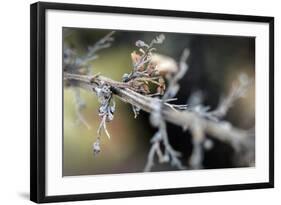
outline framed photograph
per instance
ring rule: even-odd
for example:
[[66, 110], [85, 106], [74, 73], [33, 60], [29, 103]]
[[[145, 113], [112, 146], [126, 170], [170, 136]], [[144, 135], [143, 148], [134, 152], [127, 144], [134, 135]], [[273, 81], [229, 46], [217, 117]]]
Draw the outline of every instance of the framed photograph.
[[34, 203], [146, 196], [264, 188], [274, 187], [274, 24], [274, 17], [221, 14], [88, 5], [39, 2], [31, 5], [31, 139], [30, 198]]

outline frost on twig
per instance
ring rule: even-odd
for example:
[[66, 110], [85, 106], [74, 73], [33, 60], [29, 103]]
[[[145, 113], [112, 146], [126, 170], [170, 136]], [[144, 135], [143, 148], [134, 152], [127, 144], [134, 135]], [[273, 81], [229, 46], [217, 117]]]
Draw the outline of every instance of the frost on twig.
[[243, 73], [239, 75], [238, 82], [234, 82], [231, 89], [230, 93], [226, 96], [221, 97], [221, 99], [217, 107], [213, 110], [211, 110], [211, 108], [212, 107], [203, 105], [203, 100], [204, 94], [199, 90], [192, 93], [190, 97], [188, 102], [189, 106], [188, 110], [195, 112], [199, 115], [207, 119], [219, 122], [226, 115], [229, 110], [233, 105], [235, 101], [241, 98], [245, 97], [245, 95], [248, 89], [252, 84], [253, 80], [249, 78], [246, 74]]
[[[132, 63], [132, 71], [128, 74], [124, 74], [122, 82], [118, 82], [101, 75], [90, 75], [87, 71], [83, 73], [83, 67], [88, 62], [94, 59], [95, 52], [100, 49], [108, 47], [113, 39], [111, 33], [90, 48], [88, 54], [84, 58], [76, 57], [76, 52], [65, 47], [64, 72], [65, 85], [71, 86], [75, 88], [79, 86], [95, 92], [98, 98], [100, 104], [99, 111], [99, 115], [101, 119], [97, 132], [97, 139], [92, 145], [94, 156], [101, 152], [101, 135], [103, 131], [110, 139], [110, 135], [107, 129], [107, 123], [113, 120], [115, 108], [115, 104], [113, 100], [113, 95], [132, 106], [136, 118], [140, 111], [143, 110], [150, 113], [150, 123], [158, 129], [150, 141], [151, 145], [144, 171], [151, 171], [157, 157], [159, 163], [168, 163], [179, 169], [194, 169], [203, 168], [204, 151], [213, 148], [213, 138], [228, 144], [233, 147], [239, 159], [243, 160], [245, 164], [249, 165], [254, 163], [254, 131], [249, 131], [236, 128], [229, 122], [223, 120], [228, 111], [232, 106], [235, 100], [244, 96], [247, 89], [252, 82], [245, 74], [240, 75], [238, 83], [233, 84], [232, 88], [229, 94], [222, 98], [218, 106], [214, 109], [203, 104], [203, 92], [197, 92], [192, 94], [187, 104], [179, 105], [174, 102], [178, 99], [174, 98], [180, 89], [179, 80], [184, 76], [188, 69], [187, 61], [189, 54], [189, 49], [185, 49], [178, 64], [172, 59], [155, 53], [154, 45], [163, 43], [165, 36], [161, 34], [154, 39], [148, 44], [140, 40], [136, 42], [138, 50], [131, 53]], [[182, 163], [186, 160], [181, 159], [181, 154], [171, 146], [167, 132], [166, 121], [182, 127], [184, 131], [189, 129], [193, 146], [192, 147], [191, 156], [187, 159], [187, 163]], [[83, 101], [78, 90], [74, 92], [76, 97], [77, 111], [77, 115], [80, 121], [87, 126], [87, 124], [80, 112], [84, 105]]]
[[[126, 72], [123, 76], [123, 82], [128, 83], [136, 91], [145, 95], [154, 96], [163, 95], [165, 88], [165, 82], [163, 78], [160, 74], [157, 69], [157, 65], [152, 60], [153, 53], [156, 49], [153, 46], [156, 44], [160, 44], [164, 42], [165, 37], [162, 33], [148, 44], [143, 41], [139, 40], [134, 44], [138, 47], [138, 51], [132, 51], [131, 56], [133, 67], [132, 72], [128, 74]], [[135, 118], [138, 116], [140, 109], [136, 106], [132, 106]], [[150, 85], [157, 85], [156, 91], [153, 92], [150, 87]]]
[[86, 54], [82, 55], [79, 56], [77, 52], [66, 44], [64, 44], [64, 48], [63, 59], [64, 62], [63, 67], [64, 72], [66, 72], [78, 74], [91, 74], [90, 63], [90, 62], [94, 60], [98, 57], [97, 52], [105, 48], [108, 48], [111, 44], [114, 39], [112, 34], [116, 33], [114, 31], [109, 33], [97, 42], [92, 46], [89, 46], [86, 52]]
[[79, 59], [78, 60], [79, 65], [86, 66], [87, 66], [90, 61], [94, 60], [98, 57], [96, 53], [100, 50], [110, 47], [112, 42], [114, 41], [113, 34], [114, 36], [115, 31], [113, 31], [109, 33], [97, 42], [92, 46], [89, 46], [88, 49], [87, 55], [82, 57]]
[[101, 86], [95, 87], [95, 91], [97, 95], [99, 103], [100, 103], [99, 111], [99, 115], [101, 119], [101, 121], [97, 131], [97, 140], [93, 145], [94, 153], [97, 154], [97, 151], [99, 147], [99, 151], [98, 152], [100, 152], [100, 148], [98, 145], [99, 145], [102, 131], [104, 131], [108, 138], [110, 139], [110, 135], [107, 129], [106, 123], [112, 121], [114, 117], [115, 107], [115, 103], [112, 99], [112, 91], [110, 90], [110, 86], [104, 84], [99, 85]]
[[[192, 94], [188, 102], [191, 103], [189, 110], [194, 112], [203, 118], [217, 122], [223, 124], [226, 126], [231, 126], [229, 122], [221, 121], [236, 100], [244, 96], [248, 88], [252, 83], [252, 79], [249, 79], [247, 75], [243, 74], [240, 74], [238, 83], [233, 83], [232, 88], [229, 94], [225, 97], [223, 97], [218, 106], [215, 110], [211, 111], [209, 106], [205, 106], [202, 104], [203, 96], [202, 92], [198, 91]], [[210, 149], [210, 146], [207, 145], [213, 142], [209, 139], [207, 139], [204, 133], [204, 128], [200, 122], [194, 121], [192, 125], [190, 126], [192, 135], [193, 148], [191, 156], [189, 162], [190, 167], [194, 169], [202, 168], [202, 164], [204, 156], [203, 149]], [[233, 148], [239, 153], [241, 146], [235, 142], [235, 139], [233, 139]], [[251, 149], [248, 150], [253, 150], [251, 148], [253, 140], [249, 140], [247, 147]]]
[[75, 108], [77, 119], [77, 123], [81, 123], [85, 125], [88, 129], [91, 129], [91, 127], [84, 117], [81, 112], [86, 106], [85, 101], [81, 98], [80, 91], [78, 87], [74, 87], [73, 89], [75, 101], [75, 106], [76, 104]]
[[218, 117], [216, 118], [220, 119], [225, 116], [227, 112], [233, 105], [234, 101], [242, 97], [244, 97], [248, 87], [251, 85], [253, 80], [249, 78], [246, 74], [242, 73], [239, 77], [239, 81], [235, 83], [233, 83], [231, 91], [227, 96], [222, 98], [218, 106], [215, 110], [210, 113], [213, 117]]
[[[78, 56], [77, 52], [66, 44], [64, 45], [63, 62], [63, 68], [64, 72], [70, 72], [68, 73], [87, 75], [91, 74], [90, 62], [98, 57], [96, 53], [100, 50], [109, 47], [114, 39], [113, 37], [114, 31], [109, 33], [97, 42], [92, 46], [89, 46], [86, 55]], [[91, 127], [84, 117], [81, 112], [85, 107], [86, 106], [84, 100], [81, 98], [79, 89], [76, 86], [76, 82], [67, 80], [69, 81], [65, 81], [65, 85], [72, 87], [73, 87], [74, 97], [76, 105], [76, 110], [77, 122], [82, 122], [80, 123], [84, 124], [89, 130]], [[68, 29], [64, 36], [65, 37], [66, 37], [71, 34]]]
[[[189, 50], [185, 49], [183, 53], [180, 61], [179, 68], [178, 72], [171, 74], [167, 76], [168, 82], [168, 87], [160, 102], [159, 100], [154, 106], [155, 107], [150, 116], [150, 121], [153, 126], [158, 128], [158, 130], [154, 136], [151, 141], [152, 145], [149, 153], [146, 165], [144, 169], [145, 172], [151, 171], [152, 167], [154, 164], [154, 155], [157, 154], [159, 163], [170, 162], [171, 165], [176, 167], [179, 169], [185, 169], [186, 167], [182, 165], [182, 164], [179, 158], [181, 155], [180, 153], [173, 149], [169, 142], [166, 125], [166, 123], [162, 115], [163, 110], [165, 105], [167, 105], [167, 101], [172, 98], [177, 94], [179, 88], [178, 81], [184, 76], [188, 69], [186, 62], [189, 55]], [[161, 143], [164, 147], [164, 155], [161, 150], [160, 145]], [[171, 107], [172, 109], [176, 109], [172, 106]]]
[[140, 107], [132, 105], [132, 107], [134, 114], [134, 118], [138, 118], [136, 117], [138, 116], [141, 109], [140, 108]]

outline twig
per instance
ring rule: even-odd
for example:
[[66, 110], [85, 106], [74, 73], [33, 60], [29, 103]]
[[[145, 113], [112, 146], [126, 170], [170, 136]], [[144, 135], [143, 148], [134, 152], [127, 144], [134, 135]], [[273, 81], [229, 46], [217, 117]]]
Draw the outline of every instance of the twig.
[[74, 87], [73, 90], [75, 98], [74, 97], [75, 101], [75, 105], [76, 109], [75, 108], [77, 118], [77, 122], [81, 122], [83, 124], [89, 129], [91, 129], [91, 127], [84, 117], [81, 112], [85, 107], [85, 103], [83, 99], [82, 99], [80, 95], [80, 91], [78, 87]]
[[87, 55], [83, 58], [81, 58], [79, 64], [82, 65], [86, 65], [88, 62], [93, 60], [97, 58], [96, 52], [102, 49], [110, 47], [111, 43], [114, 39], [113, 37], [112, 37], [115, 32], [116, 31], [113, 31], [109, 33], [93, 45], [94, 46], [88, 47], [88, 51]]
[[211, 115], [220, 119], [221, 118], [225, 116], [227, 112], [232, 106], [234, 102], [235, 101], [240, 98], [244, 96], [247, 89], [252, 83], [252, 80], [247, 77], [247, 75], [243, 74], [242, 73], [239, 77], [239, 82], [237, 83], [233, 83], [231, 91], [226, 97], [222, 98], [218, 106], [214, 111], [210, 112]]
[[[219, 140], [229, 144], [233, 146], [237, 144], [247, 145], [248, 137], [250, 137], [249, 131], [233, 127], [230, 123], [224, 122], [217, 122], [204, 118], [196, 113], [188, 110], [180, 111], [176, 111], [165, 104], [162, 113], [163, 111], [163, 116], [166, 121], [179, 126], [185, 130], [190, 128], [193, 122], [196, 121], [201, 124], [204, 129], [205, 133], [206, 133]], [[90, 76], [67, 73], [64, 73], [64, 79], [75, 81], [78, 85], [84, 88], [95, 92], [95, 88], [102, 82], [107, 83], [111, 88], [113, 95], [117, 96], [121, 101], [125, 102], [138, 107], [142, 110], [149, 113], [153, 112], [156, 108], [155, 109], [155, 104], [159, 103], [159, 99], [154, 98], [142, 95], [128, 88], [119, 87], [118, 82], [106, 77], [100, 75], [98, 76]]]
[[[151, 141], [152, 145], [151, 149], [153, 150], [155, 143], [162, 143], [164, 147], [165, 152], [165, 156], [168, 158], [171, 165], [177, 167], [178, 169], [182, 169], [186, 168], [182, 164], [179, 158], [181, 155], [180, 153], [173, 149], [169, 142], [166, 125], [166, 121], [163, 118], [163, 111], [166, 105], [172, 109], [172, 110], [177, 111], [175, 107], [166, 102], [170, 101], [174, 101], [173, 97], [175, 96], [179, 89], [178, 80], [182, 78], [185, 74], [188, 68], [186, 61], [189, 55], [189, 50], [185, 49], [182, 55], [180, 63], [178, 67], [178, 71], [174, 74], [170, 74], [168, 77], [168, 87], [164, 95], [155, 106], [157, 108], [152, 111], [150, 117], [150, 121], [153, 126], [158, 127], [158, 136], [159, 136], [157, 141]], [[152, 167], [148, 165], [154, 164], [149, 160], [154, 160], [148, 155], [147, 165], [145, 167], [145, 171], [150, 171]], [[161, 163], [163, 162], [160, 157], [162, 157], [160, 154], [159, 161]], [[159, 150], [155, 150], [155, 152], [158, 151], [159, 153]]]
[[[186, 61], [189, 55], [189, 50], [185, 49], [182, 55], [178, 67], [175, 62], [176, 71], [166, 71], [165, 78], [168, 81], [166, 85], [164, 78], [156, 66], [159, 65], [151, 60], [154, 49], [153, 44], [161, 44], [165, 38], [164, 34], [159, 35], [148, 44], [140, 40], [136, 41], [136, 45], [139, 49], [138, 54], [134, 51], [131, 55], [133, 63], [133, 71], [129, 74], [123, 74], [123, 82], [118, 82], [98, 74], [92, 77], [89, 68], [89, 62], [97, 57], [95, 54], [98, 50], [109, 47], [113, 38], [113, 31], [99, 41], [94, 46], [89, 47], [87, 55], [81, 58], [75, 57], [75, 53], [70, 49], [65, 48], [64, 69], [64, 79], [67, 85], [74, 87], [81, 87], [96, 93], [100, 103], [99, 114], [101, 121], [98, 129], [96, 142], [93, 143], [94, 156], [100, 152], [100, 140], [102, 130], [110, 138], [106, 123], [112, 121], [114, 116], [115, 106], [113, 95], [117, 96], [120, 100], [131, 105], [136, 119], [140, 110], [150, 113], [150, 121], [153, 126], [159, 128], [151, 141], [151, 146], [144, 171], [151, 171], [154, 164], [154, 157], [158, 157], [159, 163], [163, 163], [168, 162], [179, 169], [186, 169], [180, 159], [181, 153], [177, 152], [170, 144], [167, 132], [166, 123], [169, 122], [179, 126], [184, 130], [190, 130], [193, 144], [193, 149], [189, 161], [190, 168], [194, 169], [198, 169], [203, 167], [204, 154], [203, 149], [211, 146], [205, 144], [209, 139], [205, 138], [207, 134], [215, 138], [232, 146], [237, 152], [241, 153], [241, 150], [252, 150], [254, 140], [252, 131], [243, 130], [233, 127], [229, 122], [221, 121], [235, 100], [244, 96], [246, 90], [251, 82], [246, 75], [240, 75], [240, 84], [234, 85], [229, 95], [222, 99], [218, 107], [214, 110], [210, 111], [210, 107], [204, 105], [200, 103], [194, 106], [171, 104], [180, 87], [178, 81], [184, 76], [188, 69], [188, 65]], [[77, 114], [79, 120], [88, 126], [80, 112], [83, 107], [78, 90], [76, 88]], [[156, 93], [151, 93], [148, 86], [150, 83], [158, 87]], [[86, 72], [79, 68], [86, 66]], [[250, 152], [248, 159], [252, 156]]]

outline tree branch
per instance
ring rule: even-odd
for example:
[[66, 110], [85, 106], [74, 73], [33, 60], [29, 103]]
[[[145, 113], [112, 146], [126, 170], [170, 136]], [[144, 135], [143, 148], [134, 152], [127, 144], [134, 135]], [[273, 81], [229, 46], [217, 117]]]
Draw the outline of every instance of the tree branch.
[[[162, 115], [166, 121], [179, 126], [186, 130], [190, 130], [194, 129], [194, 122], [199, 123], [204, 132], [219, 140], [229, 144], [235, 148], [239, 145], [245, 146], [247, 147], [249, 143], [249, 138], [253, 135], [248, 131], [233, 127], [230, 123], [222, 121], [218, 122], [203, 118], [198, 113], [187, 110], [182, 111], [173, 109], [168, 103], [163, 104]], [[138, 107], [146, 112], [151, 113], [157, 109], [156, 105], [158, 105], [161, 100], [159, 99], [146, 96], [140, 94], [131, 89], [129, 85], [126, 83], [115, 81], [109, 78], [99, 75], [89, 76], [85, 75], [73, 74], [65, 72], [64, 75], [64, 80], [73, 82], [72, 85], [77, 85], [81, 87], [89, 90], [95, 93], [95, 88], [103, 84], [109, 85], [112, 92], [117, 97], [122, 101]]]

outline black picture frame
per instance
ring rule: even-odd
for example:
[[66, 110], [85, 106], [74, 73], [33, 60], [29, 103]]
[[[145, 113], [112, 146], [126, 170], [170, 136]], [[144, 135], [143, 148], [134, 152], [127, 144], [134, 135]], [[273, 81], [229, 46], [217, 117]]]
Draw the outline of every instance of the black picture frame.
[[[30, 66], [30, 128], [30, 199], [35, 202], [39, 203], [68, 201], [106, 199], [113, 198], [134, 197], [160, 195], [181, 194], [203, 192], [225, 191], [266, 188], [274, 188], [274, 17], [239, 15], [180, 11], [134, 8], [116, 7], [89, 5], [75, 4], [55, 3], [39, 2], [31, 5], [30, 10]], [[261, 22], [269, 24], [269, 72], [269, 141], [269, 181], [261, 183], [237, 184], [184, 188], [178, 188], [150, 190], [115, 192], [66, 195], [52, 196], [46, 196], [45, 188], [46, 186], [45, 172], [46, 154], [45, 156], [46, 136], [45, 118], [46, 116], [46, 86], [45, 75], [46, 71], [45, 64], [45, 51], [46, 47], [45, 43], [46, 33], [46, 9], [58, 10], [112, 13], [161, 16], [202, 19], [210, 19], [236, 21]]]

